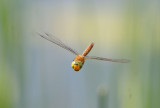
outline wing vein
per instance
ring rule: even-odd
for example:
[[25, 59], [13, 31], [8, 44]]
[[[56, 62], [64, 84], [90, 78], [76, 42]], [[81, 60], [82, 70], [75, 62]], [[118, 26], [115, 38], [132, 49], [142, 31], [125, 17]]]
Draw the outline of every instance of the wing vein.
[[61, 40], [54, 36], [47, 33], [43, 34], [38, 33], [41, 37], [59, 46], [71, 52], [76, 55], [78, 55], [77, 51], [68, 46], [61, 41]]
[[86, 59], [93, 59], [98, 60], [109, 61], [113, 62], [126, 63], [130, 62], [130, 60], [124, 59], [113, 59], [100, 57], [92, 56], [86, 56]]

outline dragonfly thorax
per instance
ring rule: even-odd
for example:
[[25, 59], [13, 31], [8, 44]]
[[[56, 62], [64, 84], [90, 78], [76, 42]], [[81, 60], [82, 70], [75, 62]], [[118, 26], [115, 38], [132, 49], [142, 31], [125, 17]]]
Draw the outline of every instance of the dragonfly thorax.
[[78, 71], [82, 68], [83, 64], [81, 61], [73, 61], [71, 65], [72, 68], [76, 71]]

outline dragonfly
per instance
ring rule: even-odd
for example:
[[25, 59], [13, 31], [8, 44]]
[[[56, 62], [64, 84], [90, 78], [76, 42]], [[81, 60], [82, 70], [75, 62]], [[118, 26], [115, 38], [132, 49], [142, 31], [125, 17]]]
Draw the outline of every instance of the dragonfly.
[[75, 71], [79, 71], [83, 66], [86, 59], [92, 59], [106, 61], [121, 63], [126, 63], [130, 62], [130, 60], [124, 59], [116, 59], [106, 58], [94, 56], [87, 56], [89, 52], [90, 52], [94, 45], [94, 44], [92, 41], [89, 45], [84, 51], [81, 55], [74, 49], [73, 49], [69, 46], [62, 42], [60, 39], [53, 35], [48, 33], [45, 33], [41, 34], [43, 33], [38, 33], [41, 37], [57, 45], [62, 48], [66, 49], [67, 50], [75, 55], [76, 55], [76, 56], [71, 64], [71, 66]]

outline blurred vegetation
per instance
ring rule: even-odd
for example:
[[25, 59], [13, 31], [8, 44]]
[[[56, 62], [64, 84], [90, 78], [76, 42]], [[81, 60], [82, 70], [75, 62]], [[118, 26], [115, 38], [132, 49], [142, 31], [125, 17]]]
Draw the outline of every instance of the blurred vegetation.
[[108, 99], [108, 94], [109, 94], [107, 90], [107, 87], [104, 85], [100, 85], [97, 90], [98, 94], [98, 108], [108, 108], [109, 105], [108, 102], [109, 104]]
[[[131, 70], [128, 74], [128, 80], [125, 91], [125, 92], [129, 94], [123, 97], [124, 101], [124, 106], [122, 107], [129, 108], [158, 108], [160, 105], [159, 101], [160, 99], [160, 66], [159, 68], [160, 60], [160, 12], [159, 14], [160, 9], [156, 3], [157, 2], [149, 1], [146, 4], [146, 1], [134, 1], [130, 0], [130, 1], [127, 5], [125, 17], [125, 21], [124, 21], [126, 28], [125, 26], [124, 30], [126, 33], [126, 39], [128, 39], [130, 43], [130, 47], [128, 47], [130, 51], [130, 54], [132, 58], [132, 63]], [[128, 93], [128, 89], [129, 87], [129, 91]]]
[[[111, 81], [116, 80], [115, 82], [111, 82], [111, 84], [115, 85], [114, 91], [116, 95], [115, 94], [114, 100], [109, 101], [110, 94], [104, 95], [99, 94], [98, 98], [96, 97], [98, 101], [98, 107], [101, 108], [112, 106], [116, 108], [159, 108], [160, 106], [160, 58], [160, 12], [159, 1], [154, 1], [134, 0], [130, 0], [125, 2], [124, 13], [122, 14], [123, 18], [122, 32], [123, 36], [123, 42], [128, 44], [123, 44], [130, 56], [132, 61], [130, 66], [122, 73], [124, 75], [117, 76], [117, 80], [114, 75]], [[22, 5], [20, 0], [0, 0], [0, 108], [27, 108], [27, 102], [25, 99], [25, 87], [26, 89], [24, 73], [27, 71], [25, 62], [26, 64], [24, 53], [25, 48], [23, 43], [24, 41], [23, 30], [24, 26], [23, 19]], [[80, 33], [84, 32], [83, 24], [79, 22]], [[92, 20], [95, 22], [97, 16], [88, 22], [92, 25]], [[93, 26], [94, 31], [98, 31], [97, 27]], [[88, 78], [93, 79], [91, 74]], [[83, 15], [84, 10], [80, 13]], [[93, 31], [91, 27], [89, 31]], [[87, 30], [88, 26], [84, 29]], [[91, 14], [96, 14], [95, 12]], [[89, 101], [90, 96], [87, 102]], [[83, 18], [83, 16], [80, 17]]]
[[23, 83], [24, 79], [23, 78], [24, 66], [23, 63], [24, 65], [23, 57], [24, 59], [23, 52], [23, 48], [22, 37], [23, 39], [22, 32], [22, 26], [21, 9], [18, 0], [11, 0], [13, 1], [7, 0], [0, 0], [0, 108], [16, 108], [20, 107], [20, 103], [24, 102], [23, 101], [22, 95], [23, 89]]

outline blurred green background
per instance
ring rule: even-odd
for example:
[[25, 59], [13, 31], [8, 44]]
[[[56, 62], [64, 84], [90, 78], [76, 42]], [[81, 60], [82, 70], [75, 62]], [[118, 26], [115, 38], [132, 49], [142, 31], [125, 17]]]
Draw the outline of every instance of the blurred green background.
[[[0, 108], [160, 108], [160, 0], [76, 0], [0, 0]], [[48, 32], [55, 35], [68, 45], [75, 49], [81, 54], [91, 41], [95, 42], [95, 46], [89, 55], [106, 57], [111, 58], [126, 58], [131, 60], [133, 62], [126, 64], [115, 63], [92, 60], [87, 60], [82, 69], [78, 72], [74, 72], [70, 65], [75, 56], [71, 53], [43, 39], [35, 33], [38, 32]]]

